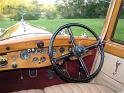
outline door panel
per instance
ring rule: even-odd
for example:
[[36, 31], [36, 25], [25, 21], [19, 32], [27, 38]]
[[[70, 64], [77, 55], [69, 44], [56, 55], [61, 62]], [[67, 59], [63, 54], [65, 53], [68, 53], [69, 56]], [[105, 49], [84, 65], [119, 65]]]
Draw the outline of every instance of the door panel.
[[[121, 58], [108, 53], [105, 53], [105, 59], [103, 67], [101, 71], [101, 72], [94, 81], [96, 83], [107, 86], [107, 87], [111, 88], [116, 91], [118, 92], [124, 90], [124, 73], [123, 75], [124, 69], [124, 59]], [[117, 69], [117, 70], [116, 74], [115, 72], [117, 66], [117, 63], [118, 63], [120, 64]]]

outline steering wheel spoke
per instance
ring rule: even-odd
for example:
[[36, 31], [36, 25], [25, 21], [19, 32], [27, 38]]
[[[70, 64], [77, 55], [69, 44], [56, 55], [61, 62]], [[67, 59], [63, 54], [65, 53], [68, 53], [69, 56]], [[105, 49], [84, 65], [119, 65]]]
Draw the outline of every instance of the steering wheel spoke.
[[74, 47], [76, 46], [76, 44], [73, 33], [71, 27], [68, 27], [67, 29], [70, 36], [71, 42]]
[[55, 63], [64, 59], [66, 59], [74, 55], [72, 53], [68, 53], [68, 54], [63, 55], [57, 58], [52, 58], [52, 62]]
[[85, 46], [86, 50], [90, 50], [94, 49], [98, 47], [98, 44], [96, 43], [91, 45], [90, 45], [86, 47]]
[[83, 69], [84, 72], [87, 78], [90, 77], [90, 74], [81, 56], [79, 59], [79, 61], [81, 68], [79, 69]]

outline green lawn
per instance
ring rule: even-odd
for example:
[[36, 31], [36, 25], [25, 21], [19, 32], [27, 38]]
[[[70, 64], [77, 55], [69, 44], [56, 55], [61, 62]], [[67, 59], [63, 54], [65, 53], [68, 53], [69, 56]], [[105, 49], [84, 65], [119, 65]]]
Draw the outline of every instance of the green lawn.
[[16, 23], [18, 22], [16, 21], [0, 21], [0, 28], [7, 28], [15, 24]]
[[[51, 32], [55, 32], [57, 29], [58, 28], [62, 25], [68, 23], [79, 23], [84, 24], [88, 26], [94, 30], [98, 35], [101, 33], [104, 22], [104, 19], [61, 19], [49, 20], [45, 19], [42, 19], [38, 20], [29, 20], [27, 21], [28, 23], [33, 25], [36, 26], [41, 27], [45, 27], [47, 31]], [[124, 32], [124, 27], [123, 25], [124, 19], [120, 19], [119, 22], [119, 24], [117, 30], [118, 30], [115, 36], [116, 39], [117, 37], [117, 40], [123, 40], [124, 42], [123, 37], [124, 39], [124, 34], [123, 30]], [[0, 28], [6, 28], [18, 22], [16, 21], [0, 21]], [[77, 31], [74, 32], [75, 35], [79, 35], [81, 33], [79, 30], [77, 34]]]
[[101, 33], [104, 21], [104, 19], [61, 19], [49, 20], [45, 19], [41, 19], [39, 20], [30, 20], [28, 21], [29, 23], [34, 25], [46, 27], [48, 31], [52, 32], [56, 31], [56, 29], [60, 27], [60, 26], [65, 24], [68, 23], [79, 23], [84, 24], [90, 27], [96, 32], [99, 34]]
[[[47, 28], [48, 31], [52, 32], [56, 31], [56, 29], [60, 27], [62, 25], [68, 23], [76, 23], [74, 22], [79, 23], [81, 23], [86, 25], [92, 28], [96, 33], [100, 34], [101, 33], [104, 21], [104, 19], [61, 19], [49, 20], [45, 19], [42, 19], [38, 20], [28, 20], [27, 22], [31, 24], [39, 27], [43, 27]], [[0, 21], [0, 28], [6, 28], [16, 23], [18, 21]]]

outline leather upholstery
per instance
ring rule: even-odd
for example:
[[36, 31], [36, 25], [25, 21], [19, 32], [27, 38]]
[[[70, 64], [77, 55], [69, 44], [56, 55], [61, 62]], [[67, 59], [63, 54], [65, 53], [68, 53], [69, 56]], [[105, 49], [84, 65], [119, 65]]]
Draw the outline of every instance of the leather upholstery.
[[44, 88], [44, 91], [40, 89], [34, 89], [28, 90], [24, 90], [16, 92], [10, 92], [13, 93], [115, 93], [115, 92], [108, 88], [107, 87], [95, 84], [91, 84], [85, 83], [87, 84], [81, 83], [68, 83], [66, 84], [55, 85], [53, 86]]
[[45, 93], [116, 93], [114, 92], [110, 89], [104, 86], [93, 84], [78, 84], [71, 83], [67, 84], [55, 85], [50, 87], [46, 87], [44, 90]]
[[15, 92], [10, 92], [13, 93], [43, 93], [45, 92], [41, 89], [32, 89], [28, 90], [24, 90]]

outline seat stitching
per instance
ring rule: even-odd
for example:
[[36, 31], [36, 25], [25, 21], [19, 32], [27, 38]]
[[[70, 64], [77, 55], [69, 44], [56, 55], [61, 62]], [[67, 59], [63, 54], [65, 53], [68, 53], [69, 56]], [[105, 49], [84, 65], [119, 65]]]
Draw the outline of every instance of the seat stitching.
[[54, 89], [52, 90], [56, 91], [53, 93], [57, 93], [56, 90], [56, 89], [57, 88], [53, 87], [50, 87]]
[[96, 85], [95, 85], [98, 90], [102, 93], [104, 93], [101, 89], [101, 88]]
[[85, 93], [85, 92], [79, 84], [76, 85], [82, 90], [80, 91], [84, 91], [82, 92]]
[[93, 88], [90, 88], [89, 84], [87, 84], [87, 88], [93, 93], [95, 92], [91, 89]]
[[80, 93], [82, 93], [82, 90], [83, 92], [84, 93], [85, 93], [82, 89], [83, 88], [79, 87], [79, 84], [78, 84], [74, 85], [81, 91]]
[[56, 93], [56, 89], [52, 86], [44, 89], [48, 90], [52, 89], [50, 90], [54, 91], [54, 93]]
[[63, 93], [66, 93], [65, 88], [64, 90], [63, 85], [60, 85], [61, 89], [65, 92]]
[[67, 84], [69, 88], [70, 87], [71, 88], [73, 92], [74, 93], [75, 93], [74, 89], [73, 89], [74, 88], [69, 85], [71, 84]]

